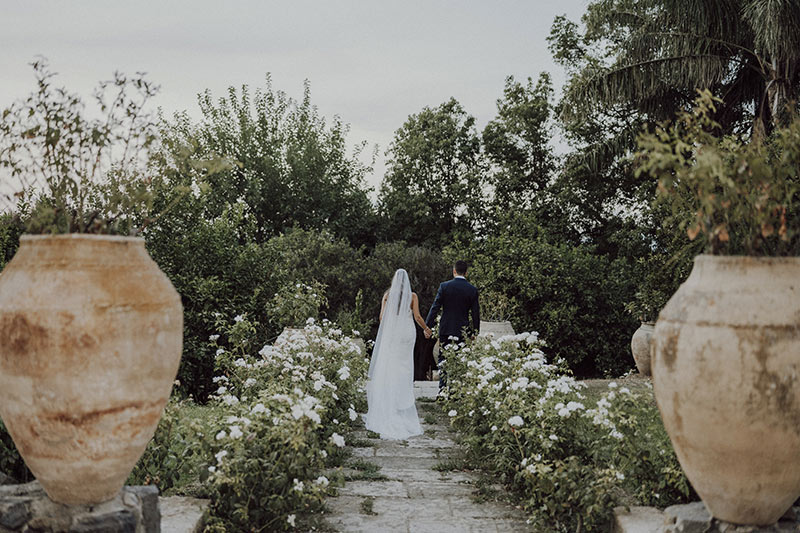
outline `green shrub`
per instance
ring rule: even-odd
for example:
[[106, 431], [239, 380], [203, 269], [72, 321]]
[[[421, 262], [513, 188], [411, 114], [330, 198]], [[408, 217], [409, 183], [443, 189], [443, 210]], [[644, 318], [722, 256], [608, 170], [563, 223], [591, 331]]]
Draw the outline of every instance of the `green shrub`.
[[733, 255], [779, 256], [800, 256], [800, 121], [796, 116], [787, 126], [776, 129], [767, 143], [752, 139], [747, 142], [736, 136], [719, 137], [720, 125], [713, 120], [720, 100], [706, 90], [699, 94], [693, 110], [679, 113], [676, 119], [640, 136], [637, 174], [658, 178], [659, 198], [672, 207], [676, 231], [684, 232], [693, 240], [698, 237], [705, 245], [707, 253]]
[[553, 357], [564, 359], [577, 376], [620, 376], [635, 366], [630, 351], [630, 337], [639, 325], [625, 310], [625, 304], [635, 292], [634, 270], [628, 259], [618, 259], [596, 254], [592, 246], [562, 242], [553, 242], [535, 220], [521, 214], [512, 218], [507, 228], [481, 241], [449, 249], [446, 254], [451, 259], [461, 257], [470, 259], [469, 277], [481, 292], [502, 295], [507, 302], [508, 318], [518, 331], [538, 328]]
[[309, 318], [319, 319], [320, 310], [326, 304], [325, 287], [317, 281], [306, 283], [299, 282], [281, 287], [269, 302], [267, 311], [271, 321], [279, 328], [303, 326]]
[[453, 425], [461, 432], [471, 461], [508, 486], [539, 529], [557, 531], [606, 531], [614, 505], [638, 503], [663, 506], [687, 501], [692, 493], [674, 454], [649, 390], [638, 394], [610, 382], [608, 391], [594, 405], [583, 383], [564, 373], [562, 361], [557, 365], [547, 363], [537, 334], [523, 333], [498, 339], [479, 337], [446, 357], [449, 385], [446, 406]]
[[[343, 436], [357, 418], [356, 410], [364, 410], [364, 382], [368, 362], [359, 347], [330, 322], [324, 321], [320, 327], [312, 318], [302, 330], [280, 336], [273, 346], [264, 346], [257, 356], [243, 347], [218, 350], [215, 402], [221, 411], [212, 431], [198, 445], [209, 460], [208, 471], [213, 503], [209, 531], [250, 531], [254, 525], [272, 531], [292, 529], [298, 515], [321, 510], [329, 481], [321, 474], [325, 464], [335, 462], [339, 448], [345, 445]], [[232, 328], [248, 328], [245, 317], [221, 332], [230, 339]]]

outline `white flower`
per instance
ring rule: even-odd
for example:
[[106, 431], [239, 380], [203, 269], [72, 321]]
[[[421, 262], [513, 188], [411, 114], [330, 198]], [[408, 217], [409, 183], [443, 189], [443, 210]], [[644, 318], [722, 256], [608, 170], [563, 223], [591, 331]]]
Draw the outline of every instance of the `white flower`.
[[314, 482], [314, 483], [323, 487], [327, 487], [329, 485], [329, 481], [327, 477], [323, 476], [319, 476]]
[[217, 334], [213, 335], [210, 335], [209, 338], [210, 341], [215, 341], [219, 339], [219, 335]]
[[348, 412], [349, 412], [349, 417], [351, 421], [355, 421], [357, 418], [357, 413], [354, 409], [350, 408]]
[[340, 368], [337, 372], [339, 376], [340, 380], [345, 380], [349, 378], [350, 376], [350, 371], [349, 367], [345, 365]]
[[322, 450], [321, 449], [320, 454], [322, 457], [323, 458], [327, 458], [328, 453], [324, 450]]
[[216, 355], [218, 356], [224, 353], [226, 351], [222, 348], [218, 348], [217, 352], [216, 350]]
[[550, 440], [553, 441], [557, 441], [559, 440], [557, 436], [555, 434], [551, 434], [549, 437]]
[[223, 430], [216, 434], [215, 439], [219, 441], [227, 437], [227, 433]]
[[494, 424], [491, 428], [492, 433], [493, 432], [497, 431], [498, 427], [495, 425]]
[[619, 390], [620, 393], [626, 394], [630, 394], [630, 390], [626, 387], [621, 387]]
[[215, 473], [217, 468], [213, 465], [208, 467], [208, 471], [213, 474], [214, 473]]
[[214, 455], [216, 459], [218, 464], [221, 463], [222, 459], [228, 455], [228, 451], [226, 450], [221, 450], [221, 451]]
[[243, 315], [238, 315], [234, 317], [234, 321], [238, 323], [238, 322], [242, 322], [244, 319]]
[[515, 415], [517, 416], [513, 416], [508, 419], [508, 424], [515, 427], [519, 427], [523, 426], [524, 422], [521, 416]]
[[624, 474], [620, 472], [616, 472], [616, 476], [618, 480], [624, 480], [625, 478]]
[[226, 393], [228, 389], [224, 386], [221, 386], [217, 389], [216, 394], [221, 395], [225, 394]]
[[240, 438], [244, 435], [243, 434], [239, 426], [238, 425], [234, 425], [229, 427], [230, 435], [231, 438], [236, 439]]
[[298, 492], [302, 492], [304, 488], [304, 483], [296, 478], [294, 478], [293, 481], [293, 490], [297, 491]]
[[615, 429], [610, 432], [610, 436], [616, 439], [621, 440], [623, 439], [624, 435]]
[[239, 399], [235, 396], [231, 395], [226, 395], [222, 397], [222, 399], [223, 403], [228, 406], [233, 406], [238, 404], [239, 403]]
[[267, 412], [267, 408], [265, 407], [263, 403], [258, 403], [251, 408], [251, 412], [256, 414], [261, 413], [265, 413]]
[[340, 448], [345, 446], [345, 438], [337, 433], [333, 433], [331, 437], [332, 442], [338, 447], [340, 447]]
[[617, 388], [618, 386], [619, 385], [615, 382], [613, 381], [608, 384], [608, 388]]
[[257, 380], [256, 379], [251, 377], [251, 378], [246, 379], [244, 383], [244, 387], [248, 388], [254, 386], [257, 382]]
[[457, 411], [455, 410], [451, 410], [448, 412], [448, 416], [450, 417], [454, 417], [457, 416]]
[[296, 515], [294, 514], [290, 514], [289, 516], [288, 514], [287, 520], [288, 524], [292, 527], [296, 527], [295, 521], [296, 519]]
[[234, 365], [237, 367], [246, 367], [247, 365], [246, 361], [242, 358], [239, 358], [234, 361]]

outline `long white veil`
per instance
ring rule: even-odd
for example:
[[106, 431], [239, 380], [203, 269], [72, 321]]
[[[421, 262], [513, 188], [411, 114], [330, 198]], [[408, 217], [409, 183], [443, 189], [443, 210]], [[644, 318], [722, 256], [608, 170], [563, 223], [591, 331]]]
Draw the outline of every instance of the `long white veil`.
[[397, 326], [403, 326], [405, 322], [411, 320], [411, 305], [412, 293], [407, 272], [403, 269], [399, 269], [395, 272], [389, 292], [382, 319], [380, 323], [370, 364], [368, 378], [373, 379], [377, 361], [381, 356], [390, 357], [389, 353], [382, 353], [382, 347], [392, 345], [392, 336], [396, 336], [402, 330]]
[[407, 272], [403, 269], [398, 269], [395, 273], [388, 295], [370, 363], [367, 387], [369, 410], [365, 418], [367, 429], [380, 433], [383, 438], [402, 439], [422, 433], [414, 402], [413, 385], [413, 351], [416, 334], [411, 311], [412, 293]]

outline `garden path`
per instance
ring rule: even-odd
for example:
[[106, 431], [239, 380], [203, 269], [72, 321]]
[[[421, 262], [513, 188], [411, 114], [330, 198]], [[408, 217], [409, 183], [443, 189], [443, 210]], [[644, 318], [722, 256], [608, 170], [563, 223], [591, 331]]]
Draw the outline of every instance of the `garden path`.
[[337, 497], [328, 499], [330, 514], [326, 517], [329, 524], [341, 532], [407, 532], [411, 533], [436, 532], [507, 532], [530, 531], [521, 512], [498, 502], [475, 502], [477, 476], [468, 472], [448, 471], [448, 461], [452, 463], [459, 450], [446, 417], [433, 399], [438, 389], [434, 382], [417, 382], [416, 391], [418, 397], [417, 406], [425, 434], [405, 441], [390, 441], [371, 438], [363, 429], [350, 437], [353, 454], [345, 468], [347, 481]]

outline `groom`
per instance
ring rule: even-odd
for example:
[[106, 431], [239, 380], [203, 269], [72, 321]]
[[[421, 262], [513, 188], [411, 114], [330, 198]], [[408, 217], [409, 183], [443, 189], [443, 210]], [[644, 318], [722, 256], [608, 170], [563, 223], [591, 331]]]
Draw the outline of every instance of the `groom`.
[[[439, 329], [440, 346], [439, 365], [439, 386], [441, 391], [446, 384], [446, 375], [443, 363], [446, 352], [446, 346], [464, 341], [464, 333], [471, 336], [478, 333], [480, 328], [480, 315], [478, 297], [478, 290], [466, 280], [467, 268], [467, 262], [459, 260], [455, 262], [453, 270], [453, 279], [440, 284], [435, 300], [426, 318], [426, 323], [431, 329], [441, 308], [442, 314]], [[471, 329], [469, 317], [470, 312], [472, 321]]]

